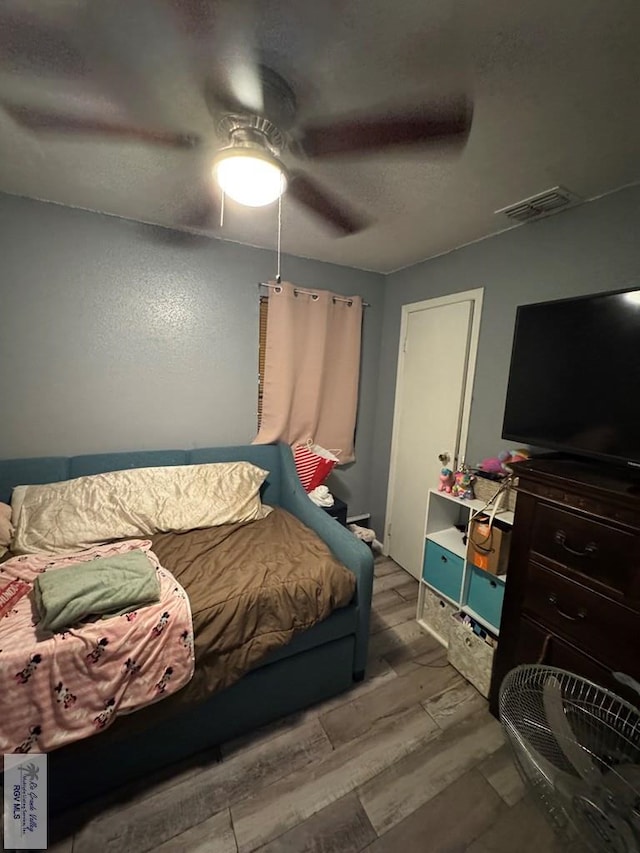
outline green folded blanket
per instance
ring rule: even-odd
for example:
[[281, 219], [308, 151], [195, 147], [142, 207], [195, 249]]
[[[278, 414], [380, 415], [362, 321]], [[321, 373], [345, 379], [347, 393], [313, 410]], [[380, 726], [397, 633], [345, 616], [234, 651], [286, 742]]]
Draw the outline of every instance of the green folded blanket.
[[75, 625], [91, 616], [106, 617], [128, 612], [139, 607], [160, 601], [160, 584], [155, 568], [143, 551], [135, 550], [126, 553], [75, 564], [43, 573], [34, 582], [33, 597], [40, 619], [38, 627], [41, 631], [58, 632]]

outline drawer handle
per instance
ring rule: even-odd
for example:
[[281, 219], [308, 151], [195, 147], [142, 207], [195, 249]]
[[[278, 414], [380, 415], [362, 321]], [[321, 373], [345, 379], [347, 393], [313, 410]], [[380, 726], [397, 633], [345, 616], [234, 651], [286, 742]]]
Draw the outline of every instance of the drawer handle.
[[442, 554], [440, 558], [442, 562], [446, 563], [448, 561], [446, 556], [443, 555]]
[[595, 542], [590, 542], [586, 544], [584, 550], [580, 551], [572, 548], [566, 544], [566, 534], [564, 530], [560, 529], [554, 533], [554, 541], [566, 551], [577, 557], [584, 557], [588, 556], [593, 557], [597, 553], [598, 548]]
[[553, 605], [560, 616], [569, 621], [575, 622], [584, 619], [587, 614], [584, 609], [580, 609], [575, 616], [568, 614], [560, 608], [557, 602], [557, 597], [554, 593], [550, 594], [548, 599], [549, 603]]

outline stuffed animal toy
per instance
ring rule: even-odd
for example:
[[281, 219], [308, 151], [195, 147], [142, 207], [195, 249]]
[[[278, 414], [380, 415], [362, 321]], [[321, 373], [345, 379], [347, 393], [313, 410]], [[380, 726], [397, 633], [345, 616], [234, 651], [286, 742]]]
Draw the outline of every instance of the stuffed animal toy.
[[509, 472], [507, 465], [529, 458], [529, 451], [525, 449], [519, 449], [515, 450], [504, 450], [499, 453], [497, 457], [492, 457], [485, 459], [479, 464], [478, 469], [485, 472], [494, 474], [507, 475]]
[[511, 457], [505, 462], [505, 466], [506, 465], [518, 462], [523, 461], [530, 458], [530, 451], [525, 448], [521, 448], [514, 450], [510, 451]]
[[463, 499], [474, 499], [473, 482], [474, 478], [467, 469], [463, 469], [455, 472], [454, 477], [455, 481], [451, 491], [453, 496]]
[[0, 556], [5, 553], [12, 540], [14, 531], [13, 526], [11, 523], [11, 507], [4, 503], [0, 503]]
[[505, 474], [506, 472], [504, 466], [506, 461], [510, 459], [511, 455], [510, 451], [504, 450], [495, 457], [491, 457], [483, 460], [478, 466], [479, 470], [489, 473], [500, 474]]
[[440, 492], [451, 493], [455, 480], [452, 470], [446, 467], [443, 467], [440, 472], [438, 490]]

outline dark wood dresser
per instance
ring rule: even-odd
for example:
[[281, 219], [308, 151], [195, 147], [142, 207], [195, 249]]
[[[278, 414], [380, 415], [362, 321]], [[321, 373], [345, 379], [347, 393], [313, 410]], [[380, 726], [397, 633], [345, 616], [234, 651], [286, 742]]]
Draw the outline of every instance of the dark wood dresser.
[[535, 459], [513, 465], [519, 479], [518, 494], [498, 647], [493, 670], [490, 697], [491, 711], [497, 716], [500, 683], [508, 671], [518, 664], [539, 662], [569, 670], [605, 686], [639, 706], [640, 696], [614, 678], [613, 672], [623, 672], [640, 682], [640, 481], [598, 465], [551, 457]]

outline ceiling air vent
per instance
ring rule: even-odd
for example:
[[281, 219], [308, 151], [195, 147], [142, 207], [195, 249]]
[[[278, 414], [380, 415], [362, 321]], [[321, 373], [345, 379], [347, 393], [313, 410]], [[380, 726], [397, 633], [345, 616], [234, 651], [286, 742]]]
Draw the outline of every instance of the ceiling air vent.
[[504, 215], [518, 222], [524, 222], [548, 216], [568, 207], [577, 205], [581, 202], [581, 198], [562, 187], [558, 186], [496, 211], [496, 215]]

